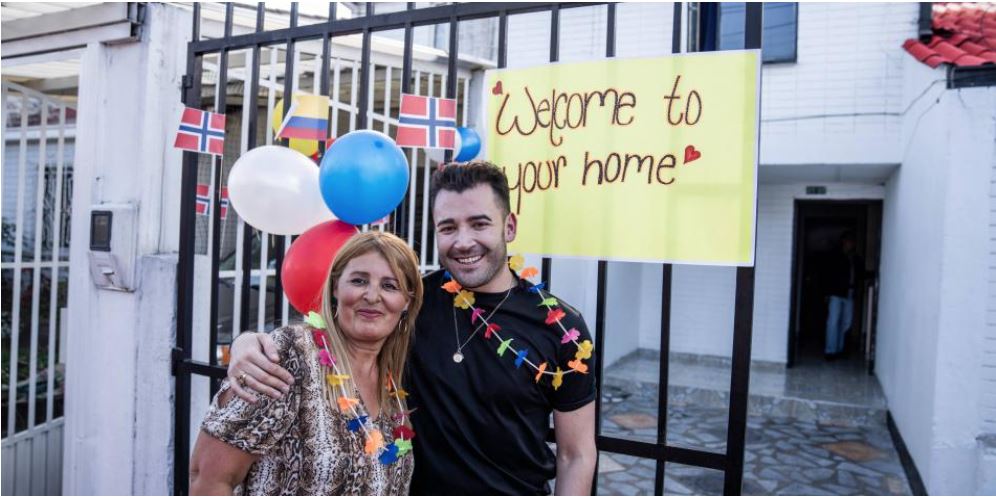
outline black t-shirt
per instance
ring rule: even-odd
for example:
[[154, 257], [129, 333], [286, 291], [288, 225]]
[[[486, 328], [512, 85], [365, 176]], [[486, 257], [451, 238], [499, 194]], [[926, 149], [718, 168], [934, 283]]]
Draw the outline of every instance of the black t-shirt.
[[[441, 288], [446, 281], [443, 270], [425, 276], [425, 301], [418, 317], [406, 382], [410, 393], [409, 408], [418, 408], [410, 415], [416, 434], [414, 446], [415, 468], [411, 489], [413, 495], [442, 494], [549, 494], [548, 481], [555, 477], [555, 456], [546, 443], [552, 410], [570, 411], [589, 404], [596, 396], [593, 374], [565, 373], [561, 387], [552, 388], [552, 375], [544, 375], [538, 383], [534, 382], [536, 371], [525, 363], [518, 369], [514, 364], [517, 355], [508, 350], [501, 358], [497, 353], [499, 341], [495, 336], [485, 340], [483, 327], [462, 349], [463, 361], [457, 364], [452, 358], [457, 349], [457, 336], [463, 344], [481, 321], [471, 325], [471, 311], [454, 307], [454, 296]], [[528, 348], [528, 357], [535, 365], [548, 362], [548, 371], [567, 370], [578, 349], [572, 342], [561, 344], [563, 333], [559, 326], [545, 324], [547, 310], [536, 293], [529, 292], [530, 282], [519, 279], [508, 298], [490, 320], [501, 327], [498, 333], [516, 349]], [[566, 329], [576, 328], [580, 333], [578, 342], [592, 339], [578, 311], [561, 302], [566, 315], [561, 321]], [[507, 293], [477, 293], [474, 304], [488, 316]], [[456, 312], [457, 330], [454, 334], [454, 308]]]

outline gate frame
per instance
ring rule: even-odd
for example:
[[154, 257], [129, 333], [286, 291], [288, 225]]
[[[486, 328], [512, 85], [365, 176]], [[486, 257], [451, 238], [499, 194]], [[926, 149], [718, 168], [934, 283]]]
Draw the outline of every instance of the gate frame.
[[[376, 15], [374, 3], [366, 3], [367, 15], [350, 19], [336, 19], [336, 3], [329, 4], [329, 22], [298, 27], [298, 2], [292, 2], [289, 28], [263, 32], [264, 4], [257, 4], [256, 32], [232, 36], [233, 4], [227, 3], [223, 38], [200, 40], [200, 4], [193, 6], [192, 40], [187, 48], [187, 71], [183, 79], [183, 103], [189, 107], [201, 107], [201, 59], [205, 54], [219, 53], [219, 88], [226, 89], [228, 51], [251, 49], [253, 63], [249, 94], [259, 94], [259, 50], [264, 46], [286, 44], [285, 95], [292, 91], [295, 41], [320, 39], [323, 44], [320, 90], [327, 95], [331, 37], [361, 34], [360, 87], [356, 129], [367, 129], [372, 32], [404, 28], [405, 36], [402, 76], [402, 92], [410, 91], [413, 27], [449, 23], [448, 71], [446, 97], [455, 99], [459, 21], [497, 17], [499, 24], [498, 47], [498, 68], [507, 66], [507, 15], [551, 11], [550, 61], [555, 62], [559, 56], [559, 17], [560, 9], [607, 5], [606, 57], [615, 57], [615, 3], [600, 2], [580, 3], [462, 3], [417, 9], [412, 1], [404, 11]], [[601, 394], [596, 396], [596, 444], [598, 450], [656, 460], [655, 495], [663, 495], [665, 463], [670, 462], [724, 471], [724, 495], [739, 495], [742, 489], [754, 297], [754, 266], [737, 267], [734, 312], [734, 329], [726, 453], [720, 453], [667, 445], [667, 396], [670, 336], [672, 264], [662, 264], [662, 275], [658, 420], [656, 444], [601, 435]], [[191, 359], [194, 297], [195, 213], [194, 209], [198, 154], [184, 151], [180, 208], [179, 259], [177, 277], [177, 333], [171, 361], [175, 384], [174, 449], [174, 495], [187, 494], [190, 448], [191, 374], [210, 377], [213, 385], [226, 376], [226, 369], [216, 364], [218, 299], [217, 295], [220, 229], [221, 158], [213, 157], [212, 233], [210, 301], [209, 363]], [[595, 350], [604, 350], [605, 335], [607, 260], [598, 260]], [[747, 2], [745, 20], [745, 49], [761, 49], [762, 4]], [[282, 318], [282, 291], [280, 281], [283, 237], [279, 237], [276, 262], [275, 317]], [[672, 53], [680, 53], [682, 2], [675, 2], [672, 35]], [[394, 213], [394, 232], [405, 237], [407, 213], [407, 195]], [[601, 391], [604, 364], [600, 354], [593, 357], [597, 390]], [[250, 129], [256, 130], [257, 106], [252, 105], [246, 118]], [[215, 95], [215, 109], [225, 109], [226, 90]], [[550, 258], [543, 258], [543, 280], [549, 282]], [[256, 148], [255, 132], [248, 133], [248, 149]], [[597, 467], [592, 481], [592, 494], [597, 492], [598, 474]], [[243, 271], [247, 275], [249, 258], [243, 257]], [[289, 111], [290, 99], [284, 98], [284, 112]], [[241, 284], [247, 288], [250, 277], [244, 277]], [[245, 287], [241, 297], [247, 300], [249, 293]], [[319, 154], [324, 154], [324, 144], [319, 144]], [[247, 232], [243, 243], [251, 239]]]

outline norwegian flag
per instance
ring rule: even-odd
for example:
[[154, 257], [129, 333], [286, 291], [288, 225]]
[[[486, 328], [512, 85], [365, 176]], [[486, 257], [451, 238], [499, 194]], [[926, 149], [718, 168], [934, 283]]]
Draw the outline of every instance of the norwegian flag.
[[174, 145], [175, 148], [216, 155], [223, 155], [225, 131], [225, 115], [200, 110], [192, 108], [184, 108]]
[[396, 136], [396, 145], [417, 148], [438, 148], [451, 149], [455, 148], [456, 124], [456, 99], [450, 99], [404, 94], [402, 94], [399, 112], [399, 123]]
[[[206, 184], [198, 184], [196, 187], [196, 214], [201, 215], [210, 216], [210, 209], [212, 201], [212, 197], [210, 185]], [[222, 220], [226, 219], [229, 205], [228, 191], [227, 187], [223, 187], [221, 191], [220, 206], [220, 217]]]

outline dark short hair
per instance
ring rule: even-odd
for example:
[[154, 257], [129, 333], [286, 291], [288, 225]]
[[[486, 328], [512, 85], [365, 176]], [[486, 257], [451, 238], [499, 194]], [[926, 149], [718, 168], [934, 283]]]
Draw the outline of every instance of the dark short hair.
[[510, 213], [510, 190], [507, 178], [502, 170], [496, 165], [488, 161], [478, 160], [465, 163], [450, 163], [438, 169], [432, 174], [430, 192], [430, 213], [434, 208], [435, 201], [439, 192], [443, 190], [459, 193], [482, 184], [490, 186], [504, 214]]

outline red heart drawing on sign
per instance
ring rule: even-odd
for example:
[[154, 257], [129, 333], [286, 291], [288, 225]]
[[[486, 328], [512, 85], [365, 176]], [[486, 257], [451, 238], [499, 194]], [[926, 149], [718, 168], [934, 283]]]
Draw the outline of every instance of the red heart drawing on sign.
[[701, 152], [697, 151], [693, 145], [689, 145], [685, 147], [684, 164], [686, 164], [696, 160], [702, 156]]
[[498, 81], [494, 87], [492, 89], [492, 93], [495, 95], [501, 95], [503, 92], [502, 86], [502, 82]]

